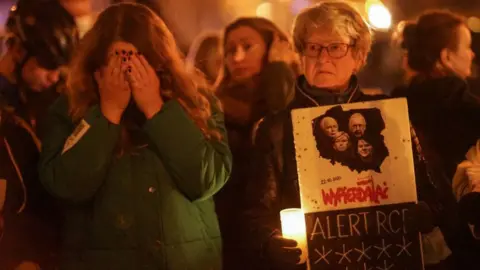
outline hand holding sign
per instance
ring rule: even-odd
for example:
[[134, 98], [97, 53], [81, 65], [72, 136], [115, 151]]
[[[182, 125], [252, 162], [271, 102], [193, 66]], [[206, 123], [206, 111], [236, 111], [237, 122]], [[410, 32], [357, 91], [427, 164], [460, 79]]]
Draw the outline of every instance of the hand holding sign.
[[419, 231], [423, 233], [429, 233], [435, 228], [435, 224], [433, 214], [430, 208], [426, 202], [421, 201], [417, 204], [412, 206], [412, 208], [409, 212], [406, 218], [405, 222], [407, 226], [410, 226], [411, 231]]

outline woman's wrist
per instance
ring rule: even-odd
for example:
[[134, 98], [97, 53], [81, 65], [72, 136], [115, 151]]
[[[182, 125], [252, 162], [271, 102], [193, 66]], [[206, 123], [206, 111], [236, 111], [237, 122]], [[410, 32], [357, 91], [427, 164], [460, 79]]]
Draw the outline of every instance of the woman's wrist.
[[103, 115], [108, 121], [112, 123], [117, 125], [120, 124], [121, 118], [124, 110], [122, 110], [110, 108], [108, 106], [104, 105], [100, 105], [100, 108]]

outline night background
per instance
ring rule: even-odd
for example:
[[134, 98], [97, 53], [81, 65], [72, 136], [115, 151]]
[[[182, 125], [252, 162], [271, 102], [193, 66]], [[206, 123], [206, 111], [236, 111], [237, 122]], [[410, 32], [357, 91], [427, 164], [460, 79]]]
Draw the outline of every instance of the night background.
[[[379, 88], [388, 93], [400, 82], [399, 74], [399, 52], [391, 47], [390, 37], [398, 22], [415, 19], [419, 14], [428, 9], [449, 9], [468, 17], [469, 26], [474, 34], [474, 49], [477, 55], [480, 55], [480, 0], [368, 0], [364, 1], [356, 0], [354, 1], [347, 1], [357, 8], [372, 25], [380, 23], [382, 27], [375, 29], [375, 40], [368, 64], [360, 75], [361, 84], [366, 88]], [[186, 54], [195, 37], [200, 33], [207, 31], [219, 31], [230, 22], [241, 16], [263, 16], [269, 18], [285, 31], [289, 32], [295, 16], [298, 12], [309, 5], [320, 1], [310, 0], [141, 0], [140, 2], [150, 2], [156, 7], [176, 38], [179, 46]], [[109, 4], [123, 1], [113, 0], [65, 0], [80, 3], [89, 3], [95, 12], [99, 12]], [[0, 20], [2, 27], [8, 15], [9, 9], [16, 1], [10, 0], [0, 0]], [[369, 14], [371, 5], [383, 5], [384, 10], [373, 14]], [[480, 62], [477, 57], [476, 62]]]

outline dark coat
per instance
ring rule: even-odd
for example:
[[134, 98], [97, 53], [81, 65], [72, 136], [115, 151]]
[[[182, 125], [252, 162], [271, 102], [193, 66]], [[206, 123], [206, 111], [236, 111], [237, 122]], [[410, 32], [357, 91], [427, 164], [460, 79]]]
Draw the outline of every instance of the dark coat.
[[453, 254], [451, 263], [458, 269], [479, 269], [479, 264], [475, 254], [480, 254], [480, 242], [475, 241], [468, 227], [466, 220], [462, 220], [459, 214], [461, 209], [457, 203], [452, 190], [452, 180], [458, 164], [466, 159], [466, 153], [477, 141], [480, 137], [480, 125], [477, 124], [480, 119], [480, 100], [469, 90], [469, 85], [466, 81], [454, 76], [438, 78], [424, 78], [419, 76], [413, 79], [410, 84], [397, 93], [407, 98], [411, 123], [415, 130], [424, 155], [427, 162], [425, 169], [430, 171], [428, 176], [421, 172], [423, 164], [417, 163], [416, 168], [417, 187], [420, 200], [427, 201], [435, 217], [436, 225], [440, 227], [447, 243]]
[[263, 69], [259, 79], [259, 85], [257, 89], [251, 89], [245, 86], [221, 87], [217, 90], [218, 97], [222, 103], [225, 114], [225, 123], [228, 133], [229, 143], [233, 157], [233, 164], [231, 178], [222, 190], [215, 196], [216, 208], [224, 243], [224, 257], [223, 266], [225, 270], [261, 269], [256, 260], [254, 254], [249, 254], [250, 250], [245, 244], [245, 236], [241, 233], [245, 224], [245, 220], [242, 215], [245, 210], [246, 189], [248, 182], [252, 180], [252, 159], [253, 147], [252, 135], [257, 122], [269, 113], [284, 109], [293, 98], [295, 77], [288, 65], [282, 62], [274, 62], [266, 65]]
[[352, 77], [351, 84], [348, 90], [341, 95], [337, 95], [326, 91], [320, 96], [314, 97], [308, 95], [304, 89], [305, 79], [302, 75], [297, 81], [296, 86], [295, 98], [286, 109], [277, 114], [267, 116], [259, 128], [256, 141], [255, 169], [254, 173], [255, 179], [248, 188], [248, 200], [249, 210], [246, 215], [251, 224], [248, 228], [253, 249], [260, 253], [272, 234], [281, 230], [279, 211], [286, 208], [300, 208], [300, 196], [296, 163], [291, 116], [291, 110], [301, 108], [307, 108], [316, 106], [312, 99], [322, 105], [329, 105], [345, 103], [351, 97], [351, 102], [371, 101], [385, 98], [385, 96], [369, 96], [362, 93], [355, 77]]
[[[0, 178], [6, 182], [6, 197], [1, 216], [4, 220], [3, 237], [0, 241], [0, 269], [11, 270], [22, 261], [27, 260], [37, 263], [44, 269], [54, 269], [59, 242], [59, 228], [61, 220], [58, 208], [53, 199], [45, 190], [38, 179], [37, 168], [40, 148], [40, 144], [35, 127], [30, 119], [42, 119], [41, 112], [34, 115], [28, 113], [32, 108], [31, 103], [25, 103], [21, 101], [18, 87], [9, 83], [4, 77], [0, 77]], [[28, 102], [34, 102], [40, 106], [42, 103], [32, 97]], [[44, 111], [48, 106], [48, 102], [44, 102], [42, 107]], [[37, 97], [42, 98], [46, 96], [38, 93]]]
[[413, 79], [411, 83], [405, 90], [405, 97], [407, 98], [411, 122], [421, 140], [422, 148], [431, 161], [437, 163], [439, 167], [444, 168], [447, 178], [452, 179], [458, 164], [465, 159], [465, 155], [470, 148], [475, 144], [480, 135], [480, 125], [476, 124], [480, 119], [480, 99], [472, 94], [466, 81], [454, 76], [439, 78], [429, 79], [418, 77]]

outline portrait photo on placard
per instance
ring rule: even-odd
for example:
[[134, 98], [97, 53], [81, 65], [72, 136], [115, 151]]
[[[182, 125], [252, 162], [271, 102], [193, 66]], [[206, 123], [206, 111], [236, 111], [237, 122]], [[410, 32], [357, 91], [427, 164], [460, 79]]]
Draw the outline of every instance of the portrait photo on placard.
[[389, 154], [382, 132], [385, 128], [385, 123], [382, 117], [380, 110], [376, 108], [368, 109], [361, 109], [343, 110], [342, 106], [337, 106], [330, 109], [323, 114], [312, 121], [312, 128], [316, 143], [317, 150], [322, 158], [329, 160], [332, 164], [339, 163], [349, 168], [353, 171], [359, 172], [373, 170], [377, 172], [381, 172], [380, 166]]

